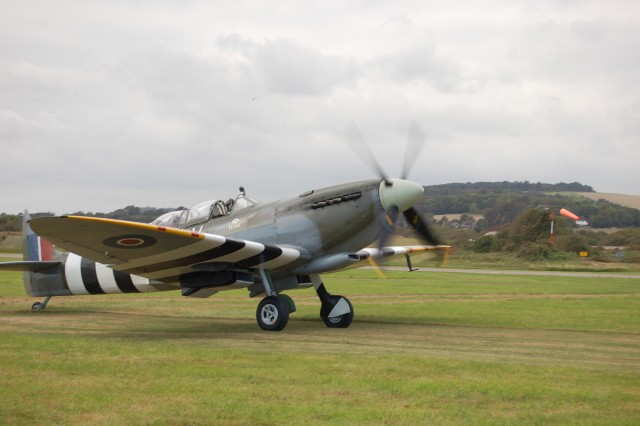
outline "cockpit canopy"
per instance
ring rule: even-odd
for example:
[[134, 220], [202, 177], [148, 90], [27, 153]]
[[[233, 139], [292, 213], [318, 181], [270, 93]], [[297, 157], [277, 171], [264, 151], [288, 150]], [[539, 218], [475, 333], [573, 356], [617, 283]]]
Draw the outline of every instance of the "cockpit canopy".
[[226, 202], [219, 200], [211, 200], [199, 203], [190, 209], [179, 210], [167, 213], [154, 220], [151, 224], [159, 226], [163, 226], [179, 228], [189, 227], [206, 222], [210, 220], [231, 215], [250, 207], [260, 204], [258, 201], [241, 193], [235, 200], [230, 199]]
[[175, 228], [179, 227], [183, 216], [188, 216], [188, 210], [179, 210], [170, 212], [162, 215], [150, 223], [153, 225], [169, 227], [175, 227]]
[[243, 210], [247, 208], [255, 206], [261, 203], [257, 200], [250, 197], [242, 194], [237, 197], [235, 201], [233, 201], [232, 206], [230, 210], [233, 213]]

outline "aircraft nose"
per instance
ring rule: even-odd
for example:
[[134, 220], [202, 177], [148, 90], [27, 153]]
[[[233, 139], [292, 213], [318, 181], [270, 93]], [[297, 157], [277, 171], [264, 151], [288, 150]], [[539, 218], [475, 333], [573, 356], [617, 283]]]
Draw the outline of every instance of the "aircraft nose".
[[424, 191], [422, 186], [414, 182], [400, 179], [390, 179], [391, 185], [389, 185], [384, 181], [381, 182], [379, 189], [381, 203], [385, 211], [394, 205], [398, 207], [399, 211], [402, 212], [413, 206], [423, 195]]

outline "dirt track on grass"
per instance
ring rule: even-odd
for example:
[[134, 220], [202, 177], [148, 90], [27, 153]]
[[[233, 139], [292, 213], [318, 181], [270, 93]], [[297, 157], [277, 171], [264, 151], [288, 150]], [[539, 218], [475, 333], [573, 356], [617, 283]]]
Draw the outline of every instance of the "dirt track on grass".
[[529, 329], [432, 324], [393, 324], [381, 322], [355, 322], [350, 329], [329, 330], [319, 321], [292, 320], [285, 331], [278, 333], [266, 333], [259, 330], [253, 320], [176, 317], [170, 314], [160, 316], [142, 311], [135, 312], [108, 312], [102, 311], [41, 313], [3, 312], [0, 318], [0, 331], [19, 334], [80, 335], [102, 339], [160, 341], [166, 344], [203, 344], [221, 347], [259, 350], [268, 346], [270, 350], [299, 351], [318, 353], [346, 353], [367, 355], [401, 355], [438, 357], [477, 361], [514, 362], [535, 365], [621, 370], [636, 370], [640, 368], [640, 335], [632, 333]]

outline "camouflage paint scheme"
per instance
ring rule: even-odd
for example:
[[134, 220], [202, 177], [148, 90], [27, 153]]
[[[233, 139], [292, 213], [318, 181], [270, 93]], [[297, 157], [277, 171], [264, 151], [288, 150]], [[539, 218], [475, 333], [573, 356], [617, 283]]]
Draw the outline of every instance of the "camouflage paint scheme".
[[[390, 181], [370, 180], [309, 191], [293, 198], [262, 204], [241, 193], [235, 200], [204, 202], [189, 210], [176, 211], [162, 216], [150, 224], [80, 216], [43, 217], [30, 220], [26, 213], [23, 232], [25, 240], [24, 261], [0, 264], [0, 269], [24, 271], [25, 290], [29, 295], [46, 297], [45, 301], [33, 303], [33, 310], [43, 310], [52, 296], [181, 290], [184, 296], [207, 297], [224, 290], [247, 288], [251, 296], [266, 295], [257, 307], [256, 320], [263, 330], [282, 330], [288, 322], [289, 314], [296, 311], [294, 301], [281, 291], [314, 286], [322, 304], [321, 316], [328, 327], [349, 327], [353, 318], [353, 308], [348, 299], [328, 293], [318, 274], [361, 265], [368, 259], [376, 259], [422, 251], [447, 248], [447, 246], [428, 245], [405, 247], [366, 248], [379, 238], [388, 218], [387, 212], [392, 208], [402, 212], [412, 207], [422, 196], [423, 187], [410, 181], [395, 179]], [[68, 251], [59, 252], [51, 244]]]

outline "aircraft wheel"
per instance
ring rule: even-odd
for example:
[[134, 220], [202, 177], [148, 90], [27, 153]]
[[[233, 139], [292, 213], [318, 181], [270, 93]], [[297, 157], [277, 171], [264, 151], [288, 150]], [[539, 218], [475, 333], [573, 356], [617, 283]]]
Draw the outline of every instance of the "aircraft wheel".
[[346, 328], [350, 326], [352, 322], [354, 317], [354, 312], [353, 307], [348, 298], [342, 297], [347, 303], [349, 307], [349, 312], [339, 316], [331, 317], [327, 315], [323, 315], [322, 318], [326, 326], [330, 328]]
[[40, 302], [34, 302], [32, 306], [32, 310], [37, 311], [41, 311], [45, 309], [45, 305]]
[[282, 297], [276, 296], [270, 296], [264, 298], [259, 304], [257, 308], [256, 315], [257, 322], [261, 329], [269, 331], [281, 331], [287, 325], [289, 317], [289, 307], [287, 302]]

